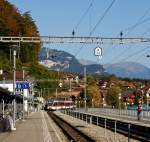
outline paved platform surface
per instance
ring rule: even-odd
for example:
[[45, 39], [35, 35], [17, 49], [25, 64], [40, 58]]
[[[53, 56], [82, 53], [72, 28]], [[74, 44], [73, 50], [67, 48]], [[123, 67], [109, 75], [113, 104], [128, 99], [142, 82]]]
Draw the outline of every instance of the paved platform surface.
[[60, 134], [58, 129], [56, 127], [52, 121], [48, 116], [46, 112], [42, 111], [38, 112], [35, 112], [29, 115], [27, 119], [24, 121], [21, 120], [16, 123], [16, 126], [17, 130], [15, 131], [10, 132], [0, 133], [0, 142], [66, 142], [66, 139], [62, 136], [64, 135], [58, 135]]

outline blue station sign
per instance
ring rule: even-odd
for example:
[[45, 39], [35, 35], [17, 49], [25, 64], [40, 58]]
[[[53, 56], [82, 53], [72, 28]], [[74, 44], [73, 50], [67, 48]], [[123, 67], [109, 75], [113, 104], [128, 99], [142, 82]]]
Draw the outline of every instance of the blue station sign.
[[16, 89], [29, 89], [29, 83], [27, 82], [17, 82], [16, 85]]

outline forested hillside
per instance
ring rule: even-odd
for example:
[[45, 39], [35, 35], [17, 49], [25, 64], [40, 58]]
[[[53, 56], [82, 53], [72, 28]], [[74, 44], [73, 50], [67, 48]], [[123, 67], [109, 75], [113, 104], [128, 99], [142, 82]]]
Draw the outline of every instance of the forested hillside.
[[[38, 55], [41, 47], [40, 43], [23, 43], [19, 42], [21, 43], [0, 43], [0, 69], [5, 70], [3, 71], [7, 74], [1, 75], [0, 76], [0, 81], [4, 75], [6, 80], [12, 80], [13, 78], [13, 50], [11, 46], [12, 45], [17, 44], [19, 48], [17, 49], [16, 62], [16, 71], [18, 71], [22, 72], [23, 68], [28, 77], [28, 79], [32, 79], [36, 80], [36, 89], [47, 88], [54, 88], [54, 89], [49, 91], [49, 93], [55, 91], [55, 89], [58, 85], [58, 78], [61, 78], [66, 73], [60, 72], [58, 76], [58, 73], [54, 71], [49, 71], [43, 66], [38, 64]], [[37, 27], [29, 12], [21, 13], [15, 6], [11, 4], [6, 0], [0, 0], [0, 36], [28, 36], [36, 37], [40, 35]], [[48, 94], [44, 96], [46, 99]], [[38, 80], [42, 80], [43, 81], [38, 81]], [[53, 83], [52, 81], [48, 80], [53, 80]]]
[[[0, 0], [0, 36], [39, 36], [39, 33], [36, 25], [30, 14], [30, 12], [26, 12], [22, 14], [20, 12], [16, 7], [5, 0]], [[40, 44], [30, 43], [17, 43], [20, 44], [20, 48], [17, 51], [17, 66], [21, 65], [23, 63], [36, 63], [38, 60], [38, 53], [40, 48]], [[2, 68], [6, 70], [10, 70], [8, 69], [12, 68], [12, 60], [11, 62], [12, 54], [12, 50], [9, 43], [0, 43], [0, 68]]]

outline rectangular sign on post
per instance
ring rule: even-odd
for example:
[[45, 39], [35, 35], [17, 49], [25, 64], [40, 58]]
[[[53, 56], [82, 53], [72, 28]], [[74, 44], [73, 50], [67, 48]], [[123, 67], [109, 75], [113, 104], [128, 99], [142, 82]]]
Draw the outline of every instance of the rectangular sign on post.
[[27, 82], [17, 82], [16, 85], [16, 89], [29, 89], [29, 83]]

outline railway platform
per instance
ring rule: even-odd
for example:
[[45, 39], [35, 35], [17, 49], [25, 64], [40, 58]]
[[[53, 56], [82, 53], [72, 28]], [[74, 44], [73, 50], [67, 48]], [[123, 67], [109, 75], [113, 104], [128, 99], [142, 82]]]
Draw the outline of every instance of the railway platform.
[[16, 126], [16, 131], [0, 133], [0, 142], [66, 142], [66, 140], [62, 133], [60, 132], [53, 122], [48, 116], [46, 112], [42, 111], [38, 111], [40, 112], [34, 112], [29, 115], [24, 121], [21, 120], [17, 121]]

